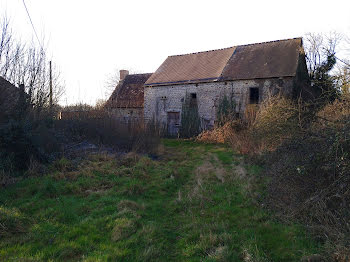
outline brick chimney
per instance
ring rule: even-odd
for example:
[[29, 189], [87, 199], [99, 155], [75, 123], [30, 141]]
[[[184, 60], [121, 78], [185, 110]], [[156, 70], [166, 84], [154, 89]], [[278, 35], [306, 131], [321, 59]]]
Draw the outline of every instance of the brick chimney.
[[124, 80], [124, 79], [129, 73], [129, 71], [127, 70], [120, 70], [120, 81]]

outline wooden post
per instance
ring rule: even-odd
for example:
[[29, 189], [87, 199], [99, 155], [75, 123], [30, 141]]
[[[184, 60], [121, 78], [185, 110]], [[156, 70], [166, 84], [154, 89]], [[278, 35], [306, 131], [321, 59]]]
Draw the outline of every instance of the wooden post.
[[52, 63], [53, 62], [49, 61], [49, 81], [50, 87], [49, 102], [50, 109], [52, 108], [53, 102], [53, 97], [52, 82]]

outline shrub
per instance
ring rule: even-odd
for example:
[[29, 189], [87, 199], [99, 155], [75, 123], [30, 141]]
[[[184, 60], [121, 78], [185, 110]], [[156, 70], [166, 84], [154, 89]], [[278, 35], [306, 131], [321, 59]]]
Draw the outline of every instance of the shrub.
[[230, 143], [236, 151], [247, 154], [253, 154], [252, 160], [265, 164], [265, 173], [268, 178], [267, 194], [265, 200], [268, 207], [276, 211], [280, 218], [287, 220], [297, 220], [307, 226], [315, 236], [323, 241], [329, 241], [329, 246], [333, 246], [333, 250], [327, 250], [327, 252], [335, 252], [334, 246], [339, 257], [350, 255], [343, 250], [349, 250], [350, 237], [350, 227], [348, 223], [349, 219], [350, 196], [349, 192], [350, 182], [350, 101], [349, 95], [344, 95], [334, 101], [324, 105], [324, 100], [311, 103], [290, 100], [279, 96], [273, 97], [261, 104], [256, 113], [249, 111], [244, 120], [237, 120], [228, 122], [212, 131], [208, 131], [200, 135], [199, 139], [209, 140]]
[[271, 177], [268, 188], [267, 202], [270, 207], [278, 211], [283, 219], [296, 219], [308, 226], [316, 237], [331, 244], [342, 250], [348, 249], [350, 240], [350, 227], [348, 223], [350, 216], [348, 210], [350, 206], [350, 196], [348, 192], [350, 185], [350, 100], [346, 95], [330, 103], [310, 117], [308, 125], [301, 129], [297, 126], [286, 126], [292, 130], [302, 131], [295, 135], [291, 134], [290, 138], [278, 146], [276, 150], [266, 155], [266, 173]]
[[[152, 155], [156, 155], [160, 141], [160, 132], [157, 126], [151, 123], [144, 125], [142, 121], [125, 123], [113, 117], [102, 111], [96, 118], [82, 117], [75, 119], [58, 120], [54, 119], [48, 110], [44, 109], [39, 112], [29, 109], [19, 118], [14, 117], [0, 123], [0, 172], [9, 174], [5, 177], [12, 177], [15, 173], [22, 174], [35, 175], [35, 172], [46, 169], [40, 165], [50, 163], [63, 156], [68, 157], [81, 157], [82, 153], [87, 153], [98, 150], [102, 148], [108, 152], [122, 151], [127, 152], [133, 150], [140, 153], [147, 153]], [[55, 162], [56, 169], [63, 171], [63, 169], [73, 169], [64, 162], [64, 158]]]
[[19, 170], [24, 170], [29, 167], [32, 158], [42, 162], [48, 162], [54, 158], [54, 152], [58, 152], [59, 146], [58, 141], [53, 129], [49, 126], [52, 125], [45, 119], [34, 120], [33, 118], [28, 117], [20, 120], [13, 120], [0, 124], [0, 157], [1, 155], [0, 167], [7, 172], [11, 173], [12, 171]]
[[253, 139], [264, 145], [264, 149], [273, 150], [285, 140], [302, 133], [308, 121], [308, 108], [304, 105], [293, 100], [280, 96], [274, 96], [267, 99], [262, 103], [256, 113], [255, 119], [253, 120], [249, 131]]
[[124, 122], [105, 113], [98, 118], [83, 118], [59, 120], [55, 122], [55, 128], [61, 131], [64, 137], [70, 141], [79, 142], [88, 141], [98, 146], [102, 146], [117, 151], [124, 151], [128, 152], [132, 150], [144, 153], [155, 153], [160, 141], [160, 139], [158, 127], [152, 123], [145, 124], [144, 126], [143, 121], [132, 121], [128, 123]]
[[201, 133], [195, 140], [208, 143], [226, 143], [232, 146], [235, 151], [244, 154], [251, 154], [256, 153], [261, 151], [259, 144], [254, 138], [251, 134], [251, 129], [247, 127], [246, 123], [240, 119], [236, 119], [229, 122], [227, 122], [223, 125], [217, 127], [212, 130], [207, 130]]
[[135, 137], [132, 140], [132, 150], [136, 152], [143, 153], [147, 153], [153, 156], [158, 155], [159, 153], [159, 145], [161, 144], [160, 139], [160, 138], [163, 134], [163, 130], [161, 130], [159, 125], [158, 124], [153, 122], [149, 122], [142, 126], [138, 126], [138, 128], [131, 134]]
[[196, 101], [191, 99], [188, 95], [185, 95], [185, 100], [182, 105], [181, 120], [181, 124], [179, 132], [180, 137], [187, 138], [193, 137], [198, 135], [200, 133], [201, 129], [201, 124], [199, 115], [198, 110], [198, 106]]
[[242, 119], [234, 119], [234, 116], [226, 117], [227, 121], [223, 124], [218, 126], [212, 131], [207, 131], [200, 135], [198, 139], [203, 141], [207, 140], [213, 142], [223, 142], [228, 143], [238, 152], [246, 154], [251, 154], [260, 153], [273, 150], [286, 140], [303, 133], [309, 122], [310, 114], [310, 106], [300, 103], [294, 101], [278, 95], [269, 98], [259, 105], [247, 105]]
[[60, 172], [71, 171], [73, 169], [73, 165], [72, 162], [64, 157], [61, 158], [56, 160], [55, 160], [52, 165], [54, 169], [60, 171]]
[[220, 99], [216, 114], [217, 124], [219, 126], [221, 126], [228, 122], [232, 121], [235, 117], [235, 103], [232, 95], [229, 99], [226, 95], [226, 94]]
[[229, 142], [228, 139], [230, 137], [231, 133], [231, 123], [225, 123], [224, 125], [220, 126], [217, 127], [212, 130], [205, 130], [200, 134], [197, 136], [196, 140], [199, 141], [209, 143], [225, 143]]

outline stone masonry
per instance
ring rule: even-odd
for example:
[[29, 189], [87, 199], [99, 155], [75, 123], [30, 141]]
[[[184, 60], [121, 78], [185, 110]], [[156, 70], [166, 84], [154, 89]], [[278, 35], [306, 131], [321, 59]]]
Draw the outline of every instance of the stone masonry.
[[218, 82], [183, 84], [164, 85], [154, 86], [145, 86], [144, 93], [144, 117], [146, 121], [154, 120], [165, 125], [167, 122], [168, 112], [178, 112], [181, 116], [182, 105], [186, 95], [195, 94], [198, 106], [198, 110], [203, 129], [212, 128], [216, 119], [216, 112], [220, 99], [225, 95], [233, 98], [236, 108], [236, 112], [242, 116], [246, 106], [250, 101], [250, 88], [258, 88], [259, 96], [259, 103], [270, 94], [275, 94], [280, 92], [285, 96], [292, 96], [294, 81], [294, 77], [281, 77], [278, 78], [246, 80], [242, 80]]

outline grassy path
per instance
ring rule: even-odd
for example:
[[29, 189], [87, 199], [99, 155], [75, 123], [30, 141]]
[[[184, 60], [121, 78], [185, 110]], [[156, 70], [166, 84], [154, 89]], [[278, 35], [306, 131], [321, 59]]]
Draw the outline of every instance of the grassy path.
[[222, 146], [210, 145], [178, 140], [164, 140], [165, 150], [157, 161], [131, 154], [120, 161], [107, 156], [95, 156], [80, 164], [78, 168], [74, 168], [74, 164], [63, 159], [54, 164], [47, 176], [28, 178], [0, 192], [0, 261], [210, 261], [299, 261], [302, 255], [316, 253], [317, 246], [304, 234], [302, 228], [296, 225], [284, 225], [276, 221], [253, 200], [252, 195], [263, 195], [263, 187], [259, 178], [259, 167], [245, 166], [240, 156], [236, 156], [229, 148]]

